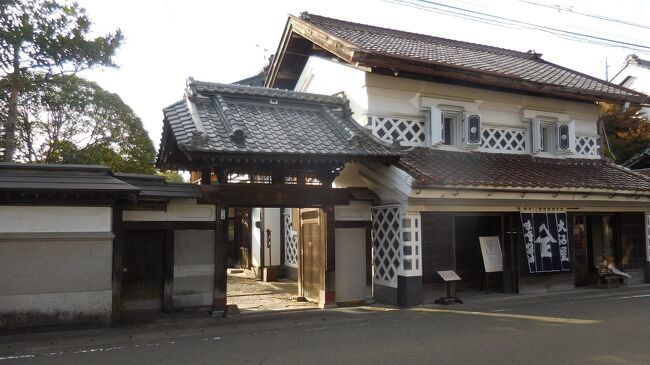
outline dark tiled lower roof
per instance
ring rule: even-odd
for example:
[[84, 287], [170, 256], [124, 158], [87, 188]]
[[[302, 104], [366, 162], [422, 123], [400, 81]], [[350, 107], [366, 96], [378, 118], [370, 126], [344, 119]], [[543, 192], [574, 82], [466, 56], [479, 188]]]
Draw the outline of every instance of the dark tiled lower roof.
[[397, 166], [404, 170], [416, 180], [413, 185], [419, 187], [464, 187], [527, 188], [587, 190], [596, 189], [611, 191], [650, 191], [650, 178], [641, 175], [603, 160], [598, 160], [571, 158], [562, 159], [535, 157], [528, 155], [502, 154], [478, 152], [458, 152], [444, 151], [425, 148], [417, 148], [402, 156]]
[[138, 188], [114, 177], [110, 169], [106, 166], [84, 165], [43, 164], [0, 163], [0, 192], [32, 192], [37, 193], [41, 192], [64, 193], [106, 193], [129, 194], [138, 192]]
[[[211, 154], [215, 159], [225, 155], [251, 159], [262, 155], [307, 156], [337, 156], [344, 160], [371, 158], [386, 158], [397, 159], [397, 154], [376, 140], [350, 118], [349, 107], [345, 98], [267, 88], [202, 82], [190, 80], [185, 99], [164, 109], [165, 122], [170, 128], [174, 142], [182, 152]], [[167, 152], [162, 150], [170, 147], [164, 143], [157, 164], [162, 165]], [[236, 132], [242, 133], [239, 139]]]
[[481, 72], [502, 75], [531, 82], [556, 86], [577, 92], [585, 92], [605, 99], [614, 97], [614, 100], [630, 99], [642, 100], [646, 103], [650, 101], [650, 97], [640, 93], [543, 60], [539, 54], [514, 51], [506, 49], [379, 27], [339, 20], [312, 14], [303, 13], [300, 18], [357, 49], [368, 54], [383, 55], [437, 65], [442, 65]]
[[144, 199], [158, 199], [181, 198], [191, 198], [198, 199], [202, 197], [202, 193], [199, 185], [186, 183], [166, 183], [164, 176], [133, 174], [123, 174], [117, 173], [116, 177], [123, 181], [135, 186], [140, 189], [139, 198]]

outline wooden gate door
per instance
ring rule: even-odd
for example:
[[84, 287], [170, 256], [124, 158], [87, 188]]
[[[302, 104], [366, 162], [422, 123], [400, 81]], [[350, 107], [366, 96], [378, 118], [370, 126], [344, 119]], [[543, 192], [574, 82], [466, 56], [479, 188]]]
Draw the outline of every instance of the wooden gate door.
[[122, 310], [162, 310], [163, 284], [163, 275], [165, 235], [165, 231], [158, 230], [126, 231], [122, 261], [123, 265], [122, 271], [121, 296]]
[[323, 250], [324, 246], [323, 242], [325, 236], [323, 230], [322, 214], [319, 209], [300, 209], [301, 220], [300, 241], [302, 247], [301, 268], [301, 284], [303, 291], [303, 295], [307, 300], [319, 302], [320, 298], [320, 293], [324, 279], [323, 272]]

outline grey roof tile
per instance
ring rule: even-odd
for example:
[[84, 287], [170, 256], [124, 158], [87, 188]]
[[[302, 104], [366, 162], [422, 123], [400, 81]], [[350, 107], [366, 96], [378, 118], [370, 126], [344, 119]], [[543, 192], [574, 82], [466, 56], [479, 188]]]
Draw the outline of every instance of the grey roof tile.
[[[629, 97], [640, 98], [649, 103], [650, 98], [646, 95], [549, 62], [541, 59], [541, 55], [431, 36], [340, 20], [312, 14], [304, 13], [299, 18], [364, 52], [412, 59], [412, 60], [445, 65], [478, 71], [495, 73], [532, 82], [570, 88], [576, 91], [602, 94], [603, 96]], [[637, 65], [645, 62], [637, 57], [632, 59]]]
[[[190, 152], [200, 151], [218, 154], [279, 154], [302, 155], [336, 155], [345, 159], [379, 157], [395, 158], [399, 155], [376, 139], [349, 117], [347, 101], [340, 97], [296, 92], [269, 88], [210, 83], [190, 80], [185, 100], [173, 104], [163, 110], [165, 118], [181, 151]], [[245, 137], [243, 141], [232, 140], [231, 133], [238, 128], [243, 130]], [[201, 130], [205, 131], [207, 138], [198, 143], [196, 136]], [[187, 104], [188, 99], [196, 111], [194, 120]], [[356, 134], [359, 142], [354, 144], [349, 140]]]

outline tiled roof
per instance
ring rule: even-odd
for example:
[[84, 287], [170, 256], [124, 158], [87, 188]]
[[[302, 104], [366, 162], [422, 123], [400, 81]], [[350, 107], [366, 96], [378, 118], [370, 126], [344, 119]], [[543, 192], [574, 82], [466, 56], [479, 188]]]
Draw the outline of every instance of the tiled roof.
[[138, 197], [142, 199], [158, 199], [181, 198], [191, 198], [198, 199], [203, 196], [199, 185], [186, 183], [166, 183], [164, 176], [150, 175], [116, 173], [115, 176], [121, 180], [140, 189]]
[[490, 187], [513, 188], [570, 189], [575, 191], [596, 189], [610, 191], [650, 191], [650, 178], [641, 175], [603, 160], [596, 160], [572, 158], [561, 159], [536, 157], [528, 155], [502, 154], [478, 152], [459, 152], [445, 151], [423, 148], [417, 148], [402, 156], [397, 166], [405, 171], [415, 179], [414, 186], [421, 187]]
[[646, 68], [650, 68], [650, 60], [647, 60], [639, 58], [636, 54], [631, 54], [627, 56], [626, 60], [626, 64], [634, 65]]
[[62, 164], [32, 164], [10, 163], [0, 163], [0, 192], [37, 192], [64, 193], [68, 192], [79, 193], [83, 192], [90, 193], [106, 193], [129, 194], [139, 192], [138, 188], [114, 177], [110, 169], [106, 166]]
[[170, 127], [179, 149], [184, 152], [213, 154], [217, 158], [221, 155], [261, 158], [265, 155], [320, 156], [335, 156], [345, 160], [389, 157], [396, 160], [397, 154], [377, 141], [351, 119], [347, 100], [340, 97], [258, 87], [211, 83], [189, 80], [185, 99], [164, 109], [165, 121]]
[[370, 54], [387, 56], [435, 65], [439, 65], [514, 78], [529, 82], [559, 87], [566, 91], [580, 92], [606, 99], [625, 100], [629, 99], [650, 101], [650, 97], [632, 90], [598, 79], [543, 60], [539, 54], [521, 52], [500, 48], [373, 26], [339, 20], [312, 14], [303, 13], [300, 18], [339, 40], [348, 44], [354, 49]]

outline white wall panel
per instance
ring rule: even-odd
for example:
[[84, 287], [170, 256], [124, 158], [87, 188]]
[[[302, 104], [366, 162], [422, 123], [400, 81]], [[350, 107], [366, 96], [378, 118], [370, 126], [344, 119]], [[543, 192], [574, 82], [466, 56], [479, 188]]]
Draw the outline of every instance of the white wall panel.
[[110, 207], [78, 207], [56, 206], [0, 206], [0, 232], [15, 232], [19, 233], [28, 232], [111, 232], [112, 210]]

